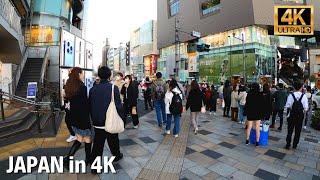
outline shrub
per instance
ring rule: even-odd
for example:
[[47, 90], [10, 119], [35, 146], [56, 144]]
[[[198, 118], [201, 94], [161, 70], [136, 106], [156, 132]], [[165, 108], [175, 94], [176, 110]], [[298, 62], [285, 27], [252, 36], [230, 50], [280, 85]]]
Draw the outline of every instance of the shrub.
[[319, 109], [315, 111], [312, 117], [312, 121], [311, 125], [314, 129], [319, 130], [320, 130], [320, 109]]

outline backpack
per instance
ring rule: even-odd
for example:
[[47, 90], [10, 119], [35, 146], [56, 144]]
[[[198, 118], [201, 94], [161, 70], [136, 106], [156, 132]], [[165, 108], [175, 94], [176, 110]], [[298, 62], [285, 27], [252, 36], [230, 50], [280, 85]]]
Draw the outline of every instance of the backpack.
[[156, 85], [155, 92], [155, 96], [156, 100], [160, 100], [164, 99], [165, 95], [165, 91], [163, 85]]
[[148, 86], [145, 91], [145, 93], [144, 91], [145, 95], [144, 93], [145, 97], [149, 97], [151, 94], [151, 88]]
[[292, 92], [291, 94], [294, 100], [290, 113], [290, 119], [295, 119], [300, 120], [304, 118], [304, 110], [303, 105], [301, 101], [304, 95], [303, 93], [299, 99], [298, 101]]
[[308, 98], [309, 109], [311, 109], [312, 105], [312, 98], [313, 96], [312, 93], [310, 98]]
[[173, 93], [172, 91], [173, 95], [169, 108], [171, 114], [173, 115], [177, 115], [182, 114], [183, 109], [182, 100], [179, 94], [174, 92]]

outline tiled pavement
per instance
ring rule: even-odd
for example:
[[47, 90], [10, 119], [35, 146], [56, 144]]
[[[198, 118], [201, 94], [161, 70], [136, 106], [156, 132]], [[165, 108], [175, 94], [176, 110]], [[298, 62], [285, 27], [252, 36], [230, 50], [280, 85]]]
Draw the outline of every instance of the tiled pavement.
[[[189, 123], [189, 114], [184, 114], [182, 126], [182, 132], [178, 139], [175, 139], [171, 136], [163, 136], [163, 130], [158, 129], [155, 117], [155, 113], [152, 112], [140, 118], [141, 122], [141, 126], [138, 130], [129, 128], [120, 137], [121, 150], [124, 154], [125, 158], [116, 164], [117, 174], [102, 174], [98, 176], [94, 176], [90, 174], [33, 174], [22, 177], [21, 179], [116, 179], [124, 180], [129, 179], [241, 179], [301, 179], [305, 180], [310, 179], [319, 179], [320, 165], [320, 133], [313, 130], [305, 131], [302, 135], [300, 143], [296, 151], [283, 149], [285, 142], [286, 131], [279, 132], [275, 131], [270, 131], [269, 144], [267, 147], [262, 147], [256, 148], [252, 145], [246, 146], [244, 143], [244, 130], [241, 125], [224, 118], [219, 115], [215, 116], [207, 114], [200, 114], [200, 130], [198, 135], [194, 135]], [[63, 132], [64, 126], [63, 125], [57, 138], [48, 140], [44, 139], [40, 142], [48, 147], [54, 147], [63, 143], [67, 135]], [[76, 155], [76, 159], [84, 159], [84, 149], [81, 149]], [[154, 169], [156, 173], [150, 173], [148, 178], [144, 173], [146, 169]], [[104, 155], [110, 155], [107, 144]], [[10, 152], [10, 148], [1, 153]], [[161, 168], [155, 169], [160, 164]], [[34, 140], [34, 145], [38, 145]], [[15, 147], [20, 147], [20, 145], [15, 145]], [[12, 152], [14, 155], [19, 154]]]

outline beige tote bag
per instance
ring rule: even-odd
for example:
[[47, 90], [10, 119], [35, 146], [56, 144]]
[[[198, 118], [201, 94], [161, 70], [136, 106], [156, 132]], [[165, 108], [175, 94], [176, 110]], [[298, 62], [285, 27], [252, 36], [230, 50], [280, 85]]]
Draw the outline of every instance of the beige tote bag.
[[105, 130], [106, 131], [113, 134], [120, 133], [124, 131], [124, 123], [122, 119], [119, 115], [117, 111], [116, 106], [114, 100], [114, 85], [112, 85], [112, 96], [111, 101], [108, 108], [106, 113]]

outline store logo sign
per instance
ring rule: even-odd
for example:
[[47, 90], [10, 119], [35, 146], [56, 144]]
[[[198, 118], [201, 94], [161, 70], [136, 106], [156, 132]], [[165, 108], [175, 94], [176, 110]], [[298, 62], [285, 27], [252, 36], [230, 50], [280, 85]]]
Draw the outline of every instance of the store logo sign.
[[274, 34], [277, 35], [313, 35], [314, 33], [314, 10], [313, 6], [275, 6], [274, 9]]

